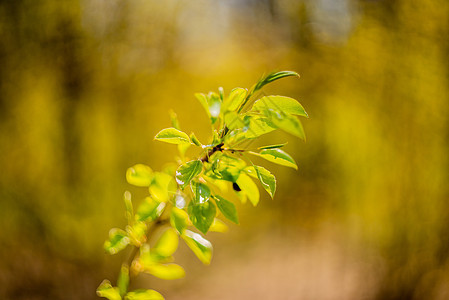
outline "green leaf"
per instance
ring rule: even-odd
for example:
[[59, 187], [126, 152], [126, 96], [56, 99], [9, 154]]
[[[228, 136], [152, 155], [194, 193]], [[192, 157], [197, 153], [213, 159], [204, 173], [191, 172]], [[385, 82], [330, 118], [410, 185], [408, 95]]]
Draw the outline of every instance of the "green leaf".
[[298, 76], [300, 75], [295, 72], [289, 71], [280, 71], [282, 72], [271, 73], [259, 80], [256, 84], [252, 86], [244, 101], [238, 110], [239, 114], [241, 110], [242, 110], [253, 94], [262, 88], [266, 85], [276, 80], [286, 77], [291, 76], [295, 76], [300, 77]]
[[173, 206], [171, 213], [170, 220], [171, 226], [177, 230], [179, 234], [182, 234], [187, 226], [188, 219], [188, 215], [184, 210], [174, 207]]
[[125, 299], [126, 300], [164, 300], [163, 296], [161, 294], [154, 290], [149, 290], [140, 289], [133, 291], [126, 294]]
[[133, 185], [141, 187], [147, 187], [150, 185], [152, 178], [152, 173], [153, 175], [152, 169], [148, 166], [141, 164], [137, 164], [132, 167], [128, 168], [126, 172], [126, 178], [127, 182]]
[[231, 202], [218, 195], [215, 195], [214, 197], [217, 206], [223, 215], [224, 216], [228, 219], [236, 224], [239, 224], [238, 216], [237, 211], [235, 205]]
[[140, 251], [138, 259], [134, 261], [133, 267], [137, 272], [141, 272], [145, 271], [149, 269], [154, 265], [159, 264], [163, 264], [171, 262], [174, 258], [171, 256], [165, 256], [161, 255], [153, 248], [152, 247], [150, 252], [150, 245], [148, 244], [144, 244], [140, 247]]
[[178, 236], [174, 229], [168, 228], [162, 235], [158, 240], [152, 251], [156, 251], [158, 255], [165, 257], [169, 257], [170, 256], [177, 250], [178, 244]]
[[230, 166], [229, 167], [221, 168], [221, 170], [218, 170], [218, 172], [221, 177], [221, 179], [231, 182], [235, 182], [235, 181], [238, 177], [240, 174], [241, 170], [242, 169]]
[[126, 226], [126, 231], [130, 239], [130, 242], [137, 247], [140, 247], [146, 240], [146, 235], [147, 225], [143, 222], [136, 222], [134, 225], [130, 226], [130, 225]]
[[155, 139], [161, 141], [173, 144], [190, 144], [190, 140], [188, 135], [185, 133], [175, 128], [168, 128], [161, 130], [155, 137]]
[[224, 120], [226, 124], [227, 127], [231, 130], [232, 130], [245, 127], [245, 123], [242, 117], [240, 117], [240, 115], [235, 112], [229, 112], [224, 115]]
[[288, 144], [286, 143], [284, 143], [282, 144], [268, 145], [266, 146], [259, 147], [257, 148], [261, 150], [266, 149], [272, 149], [281, 148], [286, 145]]
[[210, 264], [213, 249], [211, 243], [200, 235], [200, 234], [193, 232], [189, 230], [185, 230], [184, 234], [181, 237], [183, 238], [187, 245], [194, 253], [200, 260], [203, 263], [207, 265]]
[[220, 114], [222, 102], [217, 94], [210, 92], [207, 97], [209, 110], [211, 118], [212, 123], [213, 125]]
[[195, 94], [195, 96], [199, 101], [203, 107], [206, 111], [207, 114], [210, 118], [212, 124], [214, 124], [218, 118], [220, 114], [221, 109], [222, 101], [221, 97], [215, 93], [211, 92], [206, 96], [205, 94], [199, 93]]
[[269, 119], [269, 121], [277, 127], [283, 130], [304, 140], [305, 142], [306, 138], [305, 135], [304, 130], [300, 121], [295, 116], [280, 112], [269, 109], [264, 111], [264, 113]]
[[199, 160], [194, 160], [186, 163], [182, 165], [177, 169], [176, 174], [176, 180], [179, 185], [180, 185], [181, 189], [183, 189], [190, 183], [193, 178], [201, 173], [202, 169], [203, 166], [201, 161]]
[[251, 203], [255, 206], [258, 204], [260, 197], [259, 191], [256, 184], [253, 182], [251, 178], [246, 175], [242, 173], [236, 182], [242, 191], [238, 193], [243, 193], [247, 196]]
[[130, 239], [125, 231], [121, 229], [115, 228], [114, 228], [109, 231], [109, 239], [105, 241], [104, 246], [105, 251], [112, 255], [117, 253], [125, 248], [130, 243]]
[[164, 208], [165, 208], [165, 204], [164, 202], [160, 202], [151, 198], [152, 197], [146, 197], [142, 203], [139, 206], [136, 213], [135, 220], [139, 222], [143, 222], [150, 221], [157, 219], [161, 214]]
[[273, 125], [266, 117], [258, 116], [249, 116], [249, 115], [245, 117], [248, 122], [249, 125], [248, 125], [246, 130], [245, 137], [249, 139], [258, 137], [262, 135], [273, 131], [277, 128], [273, 126]]
[[211, 144], [211, 145], [215, 146], [221, 143], [222, 141], [220, 136], [221, 136], [218, 132], [218, 131], [214, 129], [213, 132], [213, 140]]
[[228, 185], [226, 181], [220, 179], [216, 179], [205, 175], [203, 177], [212, 188], [212, 186], [218, 189], [222, 192], [227, 192], [228, 190]]
[[209, 200], [211, 193], [210, 188], [205, 184], [194, 181], [191, 181], [190, 185], [194, 197], [192, 202], [196, 204], [201, 204], [206, 202]]
[[[264, 116], [246, 115], [242, 121], [246, 124], [240, 132], [237, 131], [236, 137], [230, 136], [232, 138], [237, 141], [242, 138], [251, 139], [258, 137], [262, 135], [270, 132], [276, 129], [272, 122]], [[229, 143], [235, 143], [230, 141], [226, 141]]]
[[172, 110], [170, 110], [169, 113], [170, 113], [170, 117], [172, 125], [172, 127], [178, 130], [180, 130], [180, 127], [179, 122], [177, 116], [177, 114]]
[[122, 299], [120, 295], [119, 289], [116, 287], [112, 287], [112, 286], [109, 280], [103, 280], [103, 281], [99, 286], [96, 291], [96, 293], [99, 297], [103, 297], [108, 299], [111, 300], [120, 300]]
[[296, 100], [292, 98], [283, 96], [265, 96], [258, 100], [253, 104], [252, 111], [258, 111], [262, 112], [268, 109], [272, 109], [272, 110], [288, 114], [301, 116], [308, 117], [308, 115], [301, 104]]
[[150, 246], [147, 242], [140, 247], [139, 252], [139, 256], [137, 262], [134, 266], [135, 267], [141, 271], [142, 271], [141, 267], [144, 269], [148, 267], [148, 266], [156, 263], [160, 260], [154, 258], [159, 258], [155, 256], [157, 255], [151, 255], [154, 253], [150, 252]]
[[193, 132], [192, 132], [190, 136], [190, 140], [197, 146], [202, 147], [202, 144], [198, 139]]
[[226, 155], [220, 152], [216, 152], [209, 160], [212, 164], [211, 168], [212, 174], [206, 174], [209, 175], [215, 175], [215, 177], [226, 181], [235, 182], [243, 169], [245, 168], [246, 164], [243, 160], [233, 157]]
[[273, 198], [275, 193], [276, 187], [276, 180], [275, 176], [271, 174], [268, 170], [260, 166], [252, 166], [245, 169], [249, 175], [255, 178], [259, 179], [259, 180], [266, 191], [270, 194], [271, 198]]
[[209, 227], [209, 231], [214, 232], [218, 232], [223, 233], [227, 231], [228, 230], [228, 226], [222, 221], [219, 219], [215, 218], [210, 228]]
[[223, 87], [220, 87], [218, 88], [220, 100], [223, 102], [224, 98], [224, 91]]
[[279, 71], [281, 72], [277, 72], [269, 74], [260, 80], [258, 82], [254, 88], [254, 92], [261, 89], [264, 86], [276, 80], [278, 80], [286, 77], [293, 76], [299, 77], [299, 74], [295, 72], [291, 71]]
[[211, 115], [210, 114], [208, 102], [207, 97], [205, 94], [200, 93], [196, 93], [195, 96], [201, 104], [205, 110], [207, 114], [210, 118]]
[[155, 263], [145, 268], [145, 271], [149, 273], [158, 278], [166, 280], [172, 280], [181, 278], [185, 277], [185, 273], [184, 269], [180, 266], [176, 264], [172, 263], [168, 264], [159, 264]]
[[194, 201], [190, 201], [188, 208], [189, 217], [193, 225], [199, 230], [205, 234], [209, 229], [213, 222], [216, 214], [216, 208], [213, 202], [209, 201], [200, 203], [194, 203]]
[[127, 293], [128, 288], [130, 279], [129, 276], [129, 268], [126, 264], [122, 264], [117, 282], [117, 284], [119, 291], [120, 295], [123, 296]]
[[244, 101], [247, 94], [247, 90], [242, 88], [236, 88], [231, 91], [231, 92], [227, 98], [223, 103], [222, 107], [222, 111], [225, 113], [228, 111], [237, 111]]
[[282, 150], [280, 149], [265, 149], [261, 151], [260, 152], [260, 153], [249, 151], [250, 154], [256, 155], [265, 159], [271, 162], [296, 169], [298, 169], [296, 163], [292, 157]]
[[172, 176], [165, 173], [155, 172], [154, 176], [149, 188], [150, 195], [156, 200], [160, 202], [165, 202], [172, 198], [176, 194], [177, 187], [176, 183]]

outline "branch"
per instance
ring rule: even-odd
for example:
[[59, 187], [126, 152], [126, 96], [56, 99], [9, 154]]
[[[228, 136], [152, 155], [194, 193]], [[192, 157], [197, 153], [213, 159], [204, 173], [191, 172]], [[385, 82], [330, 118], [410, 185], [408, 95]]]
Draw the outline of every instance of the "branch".
[[211, 149], [200, 159], [202, 163], [203, 162], [208, 162], [209, 157], [213, 155], [215, 152], [219, 151], [223, 151], [222, 145], [223, 147], [224, 143], [221, 143], [215, 146]]

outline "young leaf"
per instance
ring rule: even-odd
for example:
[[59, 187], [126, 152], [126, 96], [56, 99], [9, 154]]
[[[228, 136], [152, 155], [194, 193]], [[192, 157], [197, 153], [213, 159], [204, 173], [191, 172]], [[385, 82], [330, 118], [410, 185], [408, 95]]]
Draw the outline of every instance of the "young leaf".
[[192, 132], [190, 136], [191, 141], [197, 146], [202, 147], [202, 144], [198, 139], [193, 132]]
[[176, 194], [177, 187], [176, 183], [172, 176], [168, 175], [169, 174], [158, 172], [154, 172], [154, 176], [149, 188], [149, 192], [154, 199], [160, 202], [165, 202], [172, 198]]
[[155, 220], [158, 216], [159, 217], [165, 207], [165, 203], [164, 202], [160, 202], [151, 198], [152, 197], [146, 197], [142, 203], [139, 206], [136, 213], [135, 220], [139, 222], [143, 222]]
[[120, 270], [119, 276], [117, 281], [117, 285], [119, 290], [120, 295], [123, 296], [127, 293], [128, 288], [130, 279], [129, 276], [129, 267], [125, 264], [123, 264]]
[[184, 210], [174, 207], [173, 206], [171, 213], [170, 220], [171, 226], [177, 230], [179, 234], [182, 234], [187, 226], [188, 219], [188, 215]]
[[295, 72], [291, 71], [279, 71], [281, 72], [277, 72], [269, 74], [260, 80], [259, 81], [254, 88], [254, 91], [260, 90], [262, 87], [276, 80], [280, 80], [279, 79], [291, 76], [295, 76], [299, 77], [299, 74]]
[[261, 150], [266, 149], [272, 149], [281, 148], [286, 145], [287, 145], [287, 143], [283, 143], [283, 144], [270, 145], [259, 147], [257, 148]]
[[150, 185], [152, 178], [152, 173], [153, 175], [152, 169], [148, 166], [141, 164], [137, 164], [132, 167], [128, 168], [126, 172], [126, 178], [127, 182], [133, 185], [141, 187], [147, 187]]
[[205, 94], [200, 93], [196, 93], [195, 96], [201, 104], [205, 110], [208, 116], [210, 117], [210, 113], [209, 108], [207, 97]]
[[172, 263], [168, 264], [159, 264], [155, 263], [145, 267], [145, 271], [149, 273], [158, 278], [166, 280], [172, 280], [181, 278], [185, 277], [185, 273], [184, 269], [180, 266], [176, 264]]
[[245, 117], [247, 120], [249, 124], [247, 127], [246, 134], [245, 132], [245, 137], [249, 139], [255, 138], [267, 133], [274, 131], [276, 128], [266, 117], [260, 116], [251, 116], [249, 115]]
[[251, 178], [246, 175], [242, 173], [236, 182], [242, 191], [248, 198], [253, 205], [253, 206], [257, 206], [258, 202], [259, 202], [260, 196], [259, 191], [256, 184], [253, 182]]
[[220, 114], [222, 101], [221, 100], [217, 94], [210, 92], [207, 97], [210, 115], [212, 123], [213, 125]]
[[190, 140], [188, 135], [185, 133], [175, 128], [168, 128], [161, 130], [155, 137], [155, 139], [161, 141], [173, 144], [190, 144]]
[[215, 218], [212, 224], [209, 229], [210, 232], [216, 232], [223, 233], [227, 231], [228, 230], [228, 226], [222, 221], [219, 219]]
[[127, 300], [164, 300], [163, 296], [161, 294], [154, 290], [148, 290], [140, 289], [127, 293], [124, 299]]
[[235, 112], [229, 112], [224, 115], [224, 120], [228, 128], [228, 129], [232, 130], [240, 128], [243, 128], [245, 125], [244, 119], [240, 117], [240, 115]]
[[231, 202], [218, 195], [215, 195], [214, 197], [217, 206], [223, 215], [224, 216], [228, 219], [236, 224], [239, 224], [238, 216], [237, 211], [234, 204]]
[[201, 173], [203, 165], [202, 164], [200, 160], [194, 160], [186, 163], [180, 166], [176, 172], [176, 180], [179, 185], [180, 185], [181, 189], [184, 189], [190, 182], [194, 177]]
[[109, 239], [105, 241], [104, 246], [105, 251], [112, 255], [117, 253], [125, 248], [130, 243], [130, 239], [125, 231], [117, 228], [114, 228], [109, 231]]
[[263, 112], [267, 117], [272, 124], [281, 129], [287, 132], [300, 138], [305, 141], [306, 140], [304, 130], [301, 123], [298, 118], [292, 115], [269, 109]]
[[130, 242], [137, 247], [140, 247], [146, 240], [146, 233], [147, 227], [145, 223], [143, 222], [136, 222], [134, 225], [130, 226], [130, 225], [126, 226], [126, 230], [128, 235], [130, 239]]
[[212, 201], [194, 203], [194, 201], [190, 201], [188, 208], [189, 217], [192, 223], [197, 229], [206, 234], [213, 222], [216, 214], [216, 210], [215, 206]]
[[308, 117], [308, 115], [301, 104], [296, 100], [292, 98], [283, 96], [265, 96], [258, 100], [253, 104], [252, 111], [259, 111], [261, 112], [268, 109], [273, 109], [271, 110], [282, 112], [286, 114], [297, 115], [301, 116]]
[[204, 176], [202, 177], [206, 180], [210, 187], [211, 186], [212, 186], [218, 189], [222, 192], [227, 192], [228, 190], [228, 183], [223, 180], [218, 180], [208, 176]]
[[222, 103], [224, 100], [224, 91], [223, 87], [219, 87], [218, 89], [219, 93], [219, 96]]
[[209, 199], [211, 194], [210, 189], [206, 184], [200, 183], [195, 181], [191, 181], [190, 185], [194, 197], [192, 202], [196, 204], [201, 204], [206, 203]]
[[261, 79], [253, 86], [251, 88], [244, 101], [239, 108], [238, 110], [239, 114], [243, 108], [249, 100], [253, 94], [262, 88], [266, 85], [274, 81], [282, 78], [291, 76], [295, 76], [300, 77], [298, 76], [300, 75], [295, 72], [291, 71], [280, 71], [282, 72], [271, 73]]
[[213, 130], [213, 140], [211, 144], [211, 145], [215, 145], [214, 146], [219, 144], [221, 143], [221, 139], [219, 134], [217, 130]]
[[163, 257], [170, 257], [176, 250], [178, 246], [178, 236], [174, 229], [168, 228], [161, 236], [152, 250], [153, 251], [157, 252], [157, 254]]
[[231, 92], [227, 98], [223, 103], [222, 106], [222, 110], [224, 114], [228, 111], [237, 111], [237, 110], [244, 101], [247, 94], [247, 90], [242, 88], [236, 88], [231, 91]]
[[212, 124], [214, 124], [220, 114], [222, 102], [222, 100], [218, 94], [212, 92], [207, 95], [200, 93], [196, 93], [195, 96], [199, 101], [205, 110], [207, 114], [210, 118]]
[[108, 299], [111, 300], [120, 300], [122, 299], [120, 295], [119, 289], [116, 287], [112, 287], [112, 286], [109, 280], [103, 280], [103, 281], [99, 286], [96, 291], [96, 292], [99, 297], [103, 297]]
[[210, 264], [211, 259], [213, 250], [212, 245], [208, 240], [204, 239], [201, 235], [196, 233], [189, 230], [185, 230], [184, 234], [181, 236], [188, 246], [200, 260], [203, 263], [207, 265]]
[[178, 130], [180, 130], [180, 127], [179, 122], [177, 116], [177, 114], [172, 110], [170, 110], [169, 113], [170, 113], [170, 117], [172, 125], [172, 127]]
[[155, 263], [159, 261], [157, 259], [155, 260], [152, 252], [150, 252], [150, 245], [146, 243], [141, 246], [139, 250], [139, 255], [138, 260], [135, 260], [134, 267], [138, 266], [137, 267], [137, 269], [141, 271], [150, 265], [154, 264]]
[[[218, 179], [227, 180], [225, 181], [235, 182], [240, 174], [242, 169], [246, 166], [246, 163], [241, 159], [222, 154], [221, 152], [216, 152], [211, 158], [210, 160], [212, 164], [212, 168], [211, 169]], [[206, 175], [212, 175], [211, 173]]]
[[287, 154], [287, 153], [280, 149], [264, 149], [258, 153], [250, 151], [248, 152], [251, 154], [259, 156], [271, 162], [296, 169], [298, 169], [296, 163], [291, 156]]
[[266, 191], [270, 194], [271, 198], [273, 199], [276, 188], [276, 181], [275, 176], [271, 174], [268, 170], [260, 166], [252, 166], [245, 169], [249, 175], [255, 178], [259, 179], [259, 180]]

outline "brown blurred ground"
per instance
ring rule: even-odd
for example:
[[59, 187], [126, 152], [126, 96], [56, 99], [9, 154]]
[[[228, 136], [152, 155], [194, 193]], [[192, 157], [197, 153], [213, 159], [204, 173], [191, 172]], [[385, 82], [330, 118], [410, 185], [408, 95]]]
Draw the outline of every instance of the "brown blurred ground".
[[[292, 141], [286, 148], [301, 166], [299, 172], [273, 166], [279, 185], [274, 202], [265, 197], [259, 207], [240, 206], [242, 226], [232, 226], [228, 235], [209, 235], [216, 247], [212, 266], [204, 267], [183, 247], [176, 256], [188, 273], [185, 279], [168, 282], [142, 276], [134, 287], [153, 287], [172, 299], [449, 299], [449, 151], [449, 3], [444, 0], [349, 1], [345, 0], [296, 1], [292, 0], [180, 1], [25, 0], [0, 2], [0, 238], [0, 299], [95, 299], [95, 289], [104, 277], [114, 280], [123, 256], [107, 257], [101, 247], [110, 227], [124, 226], [122, 192], [130, 188], [124, 181], [125, 168], [141, 161], [158, 170], [176, 153], [174, 147], [153, 142], [154, 133], [169, 125], [168, 109], [175, 109], [185, 132], [195, 131], [200, 140], [207, 139], [206, 116], [192, 94], [219, 88], [248, 87], [263, 74], [274, 70], [295, 70], [301, 74], [301, 80], [287, 79], [266, 89], [266, 93], [289, 95], [302, 101], [311, 118], [304, 121], [308, 142]], [[290, 136], [268, 136], [265, 141], [284, 142]]]

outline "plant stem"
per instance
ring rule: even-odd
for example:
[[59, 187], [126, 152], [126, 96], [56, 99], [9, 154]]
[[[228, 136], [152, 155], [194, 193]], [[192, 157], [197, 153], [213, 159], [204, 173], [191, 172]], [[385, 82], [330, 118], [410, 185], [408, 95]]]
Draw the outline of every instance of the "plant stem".
[[132, 263], [140, 248], [141, 247], [134, 246], [134, 247], [131, 252], [126, 263], [129, 266], [127, 267], [131, 267]]
[[215, 146], [211, 149], [200, 159], [202, 163], [203, 162], [208, 162], [209, 157], [213, 155], [216, 151], [221, 151], [223, 150], [222, 147], [224, 144], [225, 143], [221, 143]]
[[[157, 217], [159, 218], [150, 223], [147, 234], [147, 240], [150, 241], [152, 235], [155, 231], [158, 228], [168, 223], [170, 221], [167, 219], [161, 219], [161, 217]], [[130, 270], [132, 265], [132, 264], [138, 253], [139, 253], [140, 247], [136, 246], [134, 246], [128, 258], [125, 263]]]

